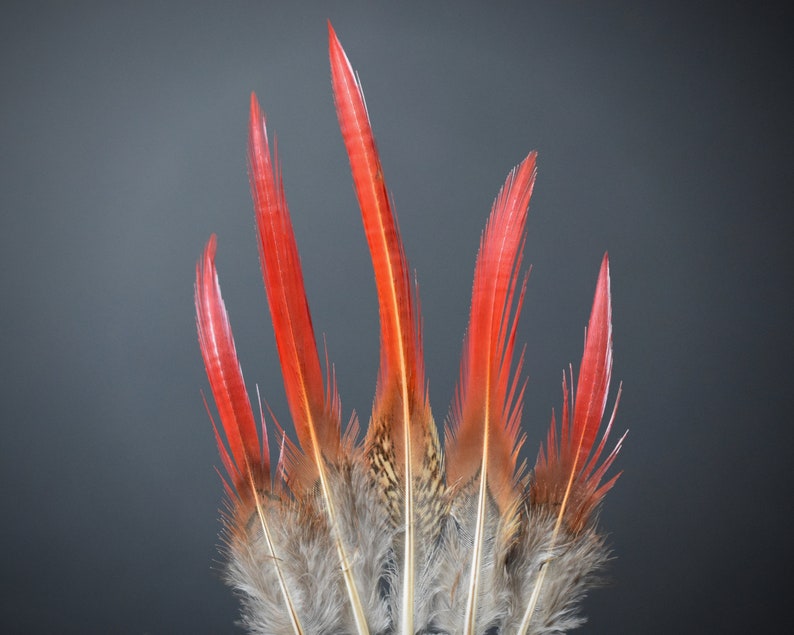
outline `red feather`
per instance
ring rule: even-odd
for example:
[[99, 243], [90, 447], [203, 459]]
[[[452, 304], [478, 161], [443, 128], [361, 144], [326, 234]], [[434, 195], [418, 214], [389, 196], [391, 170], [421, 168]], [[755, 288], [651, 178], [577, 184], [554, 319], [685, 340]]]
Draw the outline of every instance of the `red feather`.
[[422, 558], [425, 546], [432, 543], [441, 527], [438, 508], [443, 505], [436, 494], [443, 489], [440, 467], [442, 461], [435, 424], [432, 418], [426, 392], [421, 337], [413, 289], [398, 227], [390, 202], [361, 87], [329, 21], [329, 50], [334, 98], [343, 139], [350, 162], [353, 179], [374, 269], [380, 314], [380, 364], [372, 416], [366, 439], [367, 454], [373, 474], [383, 486], [393, 520], [400, 519], [404, 530], [402, 550], [403, 570], [399, 623], [401, 632], [414, 633], [414, 581], [418, 570], [417, 557]]
[[301, 447], [311, 460], [301, 461], [289, 476], [311, 486], [317, 475], [317, 458], [321, 455], [336, 459], [340, 446], [341, 419], [339, 398], [334, 381], [329, 377], [325, 387], [302, 274], [300, 260], [283, 188], [277, 155], [272, 162], [265, 123], [256, 96], [252, 93], [249, 129], [249, 153], [251, 190], [257, 219], [261, 263], [289, 407]]
[[350, 161], [354, 184], [360, 207], [366, 235], [372, 257], [380, 308], [381, 334], [381, 355], [375, 411], [397, 401], [396, 408], [403, 397], [407, 396], [410, 408], [425, 406], [424, 373], [421, 340], [414, 307], [414, 298], [407, 262], [395, 217], [392, 210], [377, 149], [360, 85], [335, 33], [329, 22], [330, 53], [333, 88], [338, 117], [345, 145]]
[[217, 240], [213, 234], [206, 247], [203, 256], [196, 269], [195, 301], [200, 348], [221, 422], [231, 453], [225, 448], [216, 427], [215, 434], [223, 464], [230, 477], [237, 496], [246, 501], [252, 500], [251, 482], [257, 488], [270, 487], [270, 469], [267, 437], [265, 432], [261, 444], [236, 352], [229, 320], [221, 294], [214, 261]]
[[557, 440], [555, 417], [552, 417], [545, 453], [542, 447], [535, 468], [535, 478], [531, 490], [532, 503], [547, 503], [560, 507], [560, 513], [572, 530], [577, 531], [585, 526], [593, 510], [618, 478], [619, 474], [599, 487], [601, 481], [620, 449], [623, 438], [596, 469], [602, 454], [614, 419], [617, 403], [599, 445], [593, 450], [605, 409], [612, 369], [612, 338], [610, 286], [608, 256], [604, 254], [586, 334], [585, 348], [581, 364], [571, 420], [567, 379], [563, 378], [563, 404], [559, 444]]
[[447, 481], [450, 485], [467, 481], [487, 464], [488, 486], [503, 513], [516, 500], [515, 478], [522, 391], [516, 398], [517, 378], [520, 373], [521, 362], [510, 380], [516, 327], [526, 285], [526, 277], [518, 290], [518, 296], [513, 309], [526, 234], [527, 213], [536, 173], [534, 151], [509, 175], [496, 200], [482, 239], [475, 269], [469, 325], [461, 365], [461, 373], [450, 425], [447, 429]]

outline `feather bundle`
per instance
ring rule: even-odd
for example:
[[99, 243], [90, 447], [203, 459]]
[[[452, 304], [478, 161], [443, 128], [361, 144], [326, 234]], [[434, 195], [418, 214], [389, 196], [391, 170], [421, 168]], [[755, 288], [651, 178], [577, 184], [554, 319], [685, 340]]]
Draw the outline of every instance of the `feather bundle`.
[[249, 165], [264, 280], [296, 443], [288, 439], [278, 424], [278, 464], [272, 469], [264, 415], [260, 434], [245, 387], [215, 269], [216, 238], [211, 237], [196, 271], [196, 309], [200, 347], [224, 434], [213, 425], [222, 463], [228, 477], [224, 536], [228, 557], [227, 581], [242, 597], [242, 623], [251, 633], [344, 634], [527, 634], [562, 633], [581, 624], [576, 605], [608, 556], [593, 513], [618, 476], [604, 480], [623, 439], [602, 459], [615, 411], [596, 445], [607, 399], [612, 365], [611, 314], [608, 259], [602, 261], [575, 394], [564, 375], [561, 426], [552, 418], [547, 440], [531, 473], [517, 461], [524, 438], [520, 430], [524, 386], [520, 381], [523, 353], [515, 361], [516, 328], [528, 278], [520, 274], [528, 208], [536, 175], [534, 151], [508, 175], [486, 225], [476, 262], [469, 325], [464, 343], [459, 382], [442, 449], [427, 394], [417, 297], [386, 186], [361, 87], [329, 23], [331, 72], [335, 104], [372, 259], [379, 301], [381, 354], [375, 399], [366, 435], [359, 444], [355, 419], [343, 430], [340, 401], [333, 372], [322, 370], [277, 156], [272, 156], [264, 118], [253, 94], [249, 127]]

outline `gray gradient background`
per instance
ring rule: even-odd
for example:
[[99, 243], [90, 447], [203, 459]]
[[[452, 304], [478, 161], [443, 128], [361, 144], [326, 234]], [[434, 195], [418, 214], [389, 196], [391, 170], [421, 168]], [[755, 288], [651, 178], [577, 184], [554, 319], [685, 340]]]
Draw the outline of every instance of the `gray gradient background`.
[[277, 415], [288, 418], [259, 269], [245, 159], [248, 95], [255, 89], [280, 140], [286, 183], [316, 328], [327, 335], [346, 413], [369, 413], [377, 363], [377, 310], [371, 269], [331, 98], [325, 19], [331, 18], [363, 82], [409, 258], [420, 279], [430, 394], [437, 420], [444, 419], [456, 379], [476, 247], [491, 203], [508, 170], [532, 148], [539, 150], [539, 176], [530, 216], [526, 261], [534, 266], [519, 336], [527, 345], [528, 388], [524, 424], [532, 459], [559, 397], [561, 370], [579, 357], [600, 257], [608, 248], [612, 264], [616, 378], [625, 381], [617, 428], [631, 430], [618, 464], [625, 473], [608, 497], [600, 519], [617, 556], [610, 568], [611, 585], [589, 595], [584, 633], [754, 632], [787, 630], [779, 619], [790, 596], [792, 555], [791, 308], [791, 73], [782, 14], [732, 5], [654, 9], [625, 4], [550, 3], [521, 5], [441, 3], [403, 8], [354, 4], [286, 8], [262, 2], [190, 3], [179, 5], [5, 5], [0, 26], [0, 266], [2, 373], [0, 631], [18, 633], [233, 633], [237, 602], [220, 581], [216, 550], [221, 493], [215, 445], [199, 391], [208, 388], [196, 341], [192, 300], [195, 263], [211, 231], [219, 234], [219, 273], [249, 388], [258, 383]]

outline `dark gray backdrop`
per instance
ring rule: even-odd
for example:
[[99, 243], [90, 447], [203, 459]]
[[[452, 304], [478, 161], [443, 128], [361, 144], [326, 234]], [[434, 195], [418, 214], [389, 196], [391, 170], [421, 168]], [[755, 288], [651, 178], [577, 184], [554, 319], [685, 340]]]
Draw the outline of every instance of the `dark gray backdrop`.
[[280, 141], [286, 185], [314, 317], [336, 365], [345, 414], [370, 412], [377, 360], [377, 311], [372, 273], [331, 98], [325, 20], [330, 18], [361, 77], [411, 265], [420, 279], [431, 400], [439, 423], [446, 415], [456, 377], [476, 247], [492, 201], [508, 170], [532, 148], [539, 150], [539, 177], [531, 209], [526, 259], [533, 267], [519, 338], [527, 343], [528, 392], [524, 420], [531, 460], [559, 401], [561, 370], [578, 361], [600, 257], [608, 248], [612, 263], [616, 379], [625, 381], [617, 429], [631, 429], [618, 465], [624, 472], [600, 515], [615, 552], [610, 586], [589, 595], [585, 633], [761, 632], [780, 629], [791, 569], [791, 348], [791, 74], [782, 13], [726, 3], [709, 8], [583, 3], [315, 5], [289, 9], [266, 3], [43, 4], [5, 5], [0, 23], [0, 230], [2, 483], [0, 631], [19, 633], [233, 633], [237, 603], [219, 580], [216, 550], [221, 487], [214, 441], [199, 391], [208, 389], [196, 341], [192, 301], [194, 264], [211, 232], [218, 232], [221, 282], [249, 387], [257, 384], [282, 421], [287, 415], [258, 263], [245, 159], [248, 96], [255, 89]]

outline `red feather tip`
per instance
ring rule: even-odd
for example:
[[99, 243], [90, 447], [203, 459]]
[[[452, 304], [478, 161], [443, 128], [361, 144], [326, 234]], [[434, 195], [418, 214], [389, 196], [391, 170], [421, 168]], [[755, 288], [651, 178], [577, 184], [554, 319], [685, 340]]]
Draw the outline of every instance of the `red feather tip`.
[[329, 21], [329, 49], [333, 90], [338, 118], [344, 142], [350, 161], [354, 184], [373, 263], [380, 308], [381, 334], [381, 357], [375, 410], [405, 396], [411, 401], [409, 408], [424, 407], [426, 399], [421, 339], [415, 308], [415, 300], [407, 262], [398, 227], [391, 205], [362, 90], [348, 59]]
[[573, 531], [579, 531], [586, 525], [592, 512], [620, 475], [616, 475], [599, 487], [601, 481], [620, 450], [624, 436], [598, 466], [614, 419], [620, 395], [619, 391], [610, 420], [598, 445], [594, 450], [595, 442], [605, 410], [612, 370], [612, 334], [610, 285], [608, 257], [605, 253], [601, 266], [592, 309], [586, 333], [585, 347], [579, 373], [577, 388], [573, 401], [573, 415], [572, 420], [567, 379], [563, 376], [563, 402], [559, 442], [557, 438], [556, 423], [553, 415], [545, 453], [542, 447], [535, 468], [535, 477], [531, 490], [532, 503], [549, 503], [560, 508], [562, 516]]
[[341, 407], [335, 383], [330, 375], [324, 381], [308, 304], [297, 246], [284, 192], [277, 155], [271, 158], [265, 122], [255, 95], [252, 93], [249, 129], [249, 149], [250, 181], [257, 222], [261, 264], [289, 407], [301, 447], [310, 460], [287, 466], [299, 471], [290, 475], [310, 484], [316, 475], [317, 461], [321, 455], [336, 457], [340, 449]]
[[536, 176], [536, 153], [533, 152], [509, 174], [495, 202], [481, 242], [475, 269], [469, 325], [462, 356], [461, 373], [450, 425], [447, 429], [447, 482], [451, 484], [467, 481], [482, 469], [488, 473], [489, 488], [503, 512], [512, 505], [519, 494], [515, 488], [517, 452], [520, 445], [518, 435], [523, 393], [518, 387], [521, 364], [511, 373], [517, 324], [526, 286], [526, 280], [517, 288], [526, 234], [528, 207]]
[[196, 272], [195, 299], [199, 343], [206, 370], [225, 436], [229, 446], [228, 452], [216, 427], [215, 433], [222, 461], [238, 497], [246, 501], [253, 500], [252, 484], [257, 488], [270, 487], [270, 469], [267, 437], [264, 431], [261, 444], [237, 355], [230, 324], [221, 293], [214, 261], [217, 238], [213, 235], [206, 246], [203, 257], [197, 265]]

